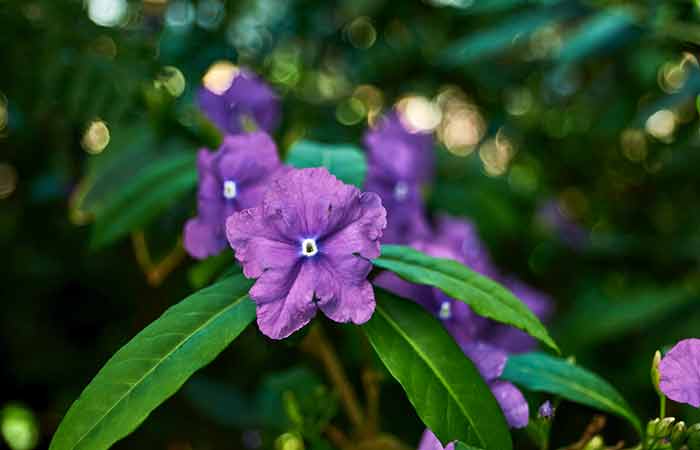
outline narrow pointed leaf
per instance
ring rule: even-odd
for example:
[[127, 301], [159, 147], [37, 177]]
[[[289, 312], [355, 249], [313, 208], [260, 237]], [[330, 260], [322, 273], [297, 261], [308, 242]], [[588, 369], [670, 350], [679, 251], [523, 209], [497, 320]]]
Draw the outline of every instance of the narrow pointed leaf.
[[534, 352], [509, 357], [507, 365], [502, 377], [529, 390], [545, 392], [559, 395], [568, 400], [617, 415], [629, 421], [637, 431], [641, 433], [641, 425], [639, 420], [625, 400], [614, 387], [597, 375], [568, 361], [541, 353]]
[[343, 182], [354, 185], [358, 187], [362, 186], [366, 174], [367, 166], [364, 154], [359, 148], [351, 145], [336, 145], [307, 141], [299, 141], [291, 147], [287, 160], [288, 163], [297, 168], [326, 167], [334, 175]]
[[435, 258], [408, 247], [395, 245], [383, 245], [381, 256], [373, 261], [376, 266], [392, 271], [402, 278], [413, 283], [428, 285], [438, 288], [453, 298], [467, 303], [477, 314], [518, 328], [536, 338], [558, 352], [558, 347], [549, 335], [546, 329], [532, 311], [508, 290], [496, 282], [473, 271], [462, 264], [452, 260]]
[[401, 299], [376, 287], [377, 307], [372, 319], [363, 326], [371, 344], [392, 376], [399, 381], [423, 422], [444, 443], [457, 440], [489, 450], [508, 450], [512, 448], [510, 434], [502, 413], [489, 388], [473, 365], [438, 321], [415, 303]]
[[237, 274], [193, 294], [168, 310], [117, 352], [99, 372], [68, 411], [52, 440], [49, 450], [105, 450], [138, 427], [155, 408], [176, 392], [193, 373], [209, 363], [239, 335], [255, 318], [255, 307], [247, 294], [252, 283], [241, 274]]
[[95, 249], [110, 243], [136, 229], [145, 225], [165, 209], [174, 204], [186, 193], [193, 190], [197, 182], [197, 176], [195, 160], [197, 156], [192, 152], [179, 152], [160, 157], [137, 172], [122, 184], [114, 187], [117, 193], [96, 214], [96, 220], [91, 243]]

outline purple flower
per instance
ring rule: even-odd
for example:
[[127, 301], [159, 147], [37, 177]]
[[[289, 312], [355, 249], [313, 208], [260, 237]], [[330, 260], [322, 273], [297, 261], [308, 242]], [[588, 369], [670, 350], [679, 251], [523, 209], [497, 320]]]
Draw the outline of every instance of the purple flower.
[[494, 279], [498, 277], [498, 272], [491, 258], [488, 250], [479, 237], [474, 224], [470, 220], [457, 218], [447, 215], [441, 215], [438, 219], [435, 235], [436, 241], [457, 251], [462, 262], [473, 270], [481, 274]]
[[433, 433], [430, 429], [426, 429], [423, 434], [418, 447], [418, 450], [454, 450], [454, 443], [448, 443], [444, 448], [441, 443]]
[[246, 121], [250, 121], [259, 129], [271, 132], [277, 127], [280, 117], [280, 110], [279, 99], [272, 89], [249, 70], [242, 68], [234, 71], [231, 85], [222, 93], [216, 93], [204, 87], [200, 88], [198, 95], [199, 106], [206, 116], [220, 128], [225, 134], [238, 134], [246, 130]]
[[541, 405], [538, 410], [538, 417], [541, 419], [552, 419], [554, 416], [555, 411], [554, 408], [549, 400], [548, 400], [541, 404]]
[[689, 404], [696, 408], [700, 407], [700, 339], [687, 339], [679, 342], [663, 357], [659, 365], [660, 377], [660, 389], [668, 398], [677, 402]]
[[379, 194], [388, 213], [388, 226], [383, 239], [383, 243], [405, 243], [429, 233], [429, 227], [424, 215], [421, 191], [422, 185], [432, 177], [433, 161], [432, 135], [424, 133], [411, 133], [402, 122], [398, 111], [393, 111], [382, 118], [376, 127], [366, 133], [364, 141], [368, 156], [368, 171], [365, 189]]
[[[529, 409], [526, 401], [518, 389], [510, 383], [498, 380], [506, 365], [508, 352], [489, 341], [489, 332], [497, 323], [475, 314], [467, 304], [450, 298], [440, 290], [426, 286], [419, 286], [402, 280], [393, 274], [384, 272], [375, 279], [375, 284], [404, 297], [414, 300], [440, 319], [465, 354], [474, 364], [483, 378], [490, 387], [504, 414], [509, 425], [514, 428], [520, 428], [528, 425]], [[429, 243], [422, 241], [412, 243], [415, 248], [435, 257], [448, 258], [464, 263], [464, 259], [459, 250], [435, 243], [441, 240], [438, 236]]]
[[226, 136], [218, 151], [213, 153], [203, 149], [199, 151], [198, 158], [199, 187], [198, 192], [198, 216], [188, 221], [184, 230], [184, 245], [189, 254], [195, 258], [202, 259], [218, 253], [226, 247], [226, 237], [224, 227], [226, 218], [235, 212], [255, 206], [262, 200], [265, 185], [282, 170], [275, 144], [267, 134], [263, 131], [235, 136]]
[[[506, 287], [519, 299], [542, 321], [547, 321], [551, 316], [553, 308], [553, 302], [550, 297], [545, 294], [514, 278], [506, 278], [500, 281]], [[494, 323], [488, 330], [488, 341], [510, 353], [521, 353], [533, 350], [536, 346], [536, 340], [526, 333], [515, 328], [502, 324], [498, 324]]]
[[229, 242], [242, 266], [246, 277], [258, 279], [249, 294], [257, 306], [257, 320], [260, 330], [273, 339], [283, 339], [304, 326], [315, 316], [317, 308], [334, 321], [361, 324], [370, 319], [375, 307], [374, 291], [367, 278], [372, 266], [370, 260], [380, 255], [380, 239], [386, 224], [386, 213], [377, 194], [363, 192], [338, 180], [324, 168], [290, 170], [271, 183], [261, 204], [256, 207], [236, 213], [227, 220], [226, 229]]

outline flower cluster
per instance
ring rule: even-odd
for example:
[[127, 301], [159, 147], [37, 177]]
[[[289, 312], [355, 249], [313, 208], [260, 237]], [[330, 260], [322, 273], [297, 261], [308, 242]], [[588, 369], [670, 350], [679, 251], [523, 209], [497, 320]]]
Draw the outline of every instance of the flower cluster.
[[[543, 319], [549, 315], [552, 302], [545, 296], [516, 279], [502, 276], [494, 265], [486, 248], [479, 238], [473, 224], [467, 220], [446, 216], [439, 216], [434, 227], [430, 226], [425, 214], [420, 194], [420, 184], [432, 177], [432, 163], [429, 136], [411, 133], [402, 123], [400, 113], [396, 111], [386, 117], [365, 139], [370, 163], [366, 187], [379, 193], [387, 210], [388, 223], [385, 241], [407, 244], [431, 256], [456, 260], [483, 275], [503, 283], [537, 315]], [[448, 331], [475, 365], [489, 386], [502, 409], [510, 426], [520, 428], [527, 425], [529, 418], [529, 407], [522, 394], [513, 384], [499, 379], [505, 367], [508, 354], [530, 350], [536, 344], [531, 337], [515, 328], [503, 325], [477, 315], [463, 302], [454, 300], [435, 288], [409, 283], [390, 273], [384, 272], [377, 277], [376, 284], [403, 297], [414, 300], [440, 319]], [[405, 196], [396, 194], [406, 192]]]
[[372, 266], [370, 260], [379, 256], [380, 242], [386, 223], [386, 212], [377, 194], [360, 192], [357, 188], [344, 184], [323, 168], [298, 170], [281, 164], [275, 144], [265, 131], [244, 132], [243, 121], [250, 118], [262, 129], [269, 130], [277, 120], [277, 99], [269, 88], [242, 68], [234, 78], [230, 87], [220, 94], [204, 89], [200, 93], [200, 103], [206, 114], [227, 133], [218, 151], [200, 150], [198, 157], [199, 186], [198, 197], [198, 215], [187, 222], [184, 232], [184, 247], [194, 258], [202, 259], [220, 252], [229, 245], [233, 248], [246, 276], [258, 279], [249, 293], [257, 307], [257, 320], [260, 330], [271, 338], [282, 339], [306, 325], [319, 309], [328, 317], [338, 322], [364, 323], [371, 317], [375, 307], [374, 291], [367, 278]]

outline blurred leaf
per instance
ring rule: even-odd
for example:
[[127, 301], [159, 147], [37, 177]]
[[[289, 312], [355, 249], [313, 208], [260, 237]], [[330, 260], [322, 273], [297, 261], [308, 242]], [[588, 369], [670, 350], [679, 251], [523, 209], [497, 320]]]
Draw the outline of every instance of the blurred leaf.
[[287, 162], [297, 168], [325, 167], [340, 180], [346, 183], [361, 187], [364, 181], [367, 165], [364, 153], [357, 147], [350, 145], [334, 145], [309, 141], [299, 141], [292, 146], [287, 157]]
[[132, 176], [125, 185], [113, 187], [117, 191], [96, 215], [96, 221], [93, 231], [91, 244], [93, 248], [98, 248], [110, 243], [132, 231], [141, 227], [160, 214], [163, 210], [177, 202], [181, 196], [194, 189], [197, 181], [197, 175], [194, 152], [178, 152], [173, 154], [163, 156], [154, 161]]
[[50, 450], [82, 449], [87, 450], [105, 450], [138, 427], [155, 408], [176, 392], [192, 374], [210, 362], [238, 336], [255, 319], [255, 307], [247, 293], [253, 282], [238, 274], [193, 294], [169, 309], [158, 319], [147, 327], [116, 353], [99, 372], [68, 411], [51, 442]]
[[437, 320], [415, 303], [401, 299], [379, 288], [374, 288], [377, 299], [376, 310], [371, 320], [363, 326], [371, 344], [388, 370], [402, 385], [419, 416], [443, 443], [457, 439], [480, 446], [488, 450], [507, 450], [512, 448], [509, 432], [502, 413], [492, 394], [473, 364], [465, 355]]
[[559, 61], [566, 64], [580, 60], [602, 50], [609, 51], [619, 47], [628, 41], [629, 36], [627, 33], [631, 31], [636, 21], [634, 14], [630, 9], [620, 7], [605, 9], [580, 25], [577, 31], [565, 41], [559, 52]]
[[556, 343], [552, 340], [544, 326], [528, 307], [524, 304], [508, 290], [496, 282], [475, 272], [454, 260], [435, 258], [408, 247], [395, 245], [382, 245], [382, 255], [373, 261], [376, 266], [392, 271], [402, 278], [413, 283], [429, 285], [438, 288], [451, 297], [468, 304], [477, 314], [518, 328], [538, 339], [553, 349], [559, 351]]
[[188, 278], [192, 287], [196, 289], [201, 289], [212, 281], [219, 274], [226, 268], [235, 266], [235, 261], [233, 253], [228, 248], [216, 256], [207, 258], [198, 262], [189, 269], [188, 274]]
[[[595, 288], [576, 299], [572, 308], [557, 323], [557, 336], [567, 349], [581, 350], [624, 335], [636, 330], [642, 330], [651, 324], [662, 320], [671, 313], [698, 300], [698, 295], [684, 285], [665, 288], [653, 286], [638, 286], [632, 289], [626, 289], [618, 296], [612, 297]], [[580, 332], [586, 330], [585, 334]]]
[[563, 19], [570, 15], [573, 11], [566, 5], [565, 7], [545, 8], [522, 14], [514, 14], [505, 20], [494, 26], [484, 30], [476, 30], [455, 42], [442, 52], [439, 58], [440, 63], [448, 67], [465, 66], [482, 59], [511, 49], [515, 46], [514, 42], [519, 38], [523, 43], [526, 37], [541, 27]]
[[532, 391], [539, 391], [559, 395], [568, 400], [617, 415], [629, 421], [640, 434], [641, 432], [641, 423], [623, 397], [606, 381], [595, 374], [570, 362], [541, 353], [530, 353], [510, 356], [501, 379], [510, 381]]

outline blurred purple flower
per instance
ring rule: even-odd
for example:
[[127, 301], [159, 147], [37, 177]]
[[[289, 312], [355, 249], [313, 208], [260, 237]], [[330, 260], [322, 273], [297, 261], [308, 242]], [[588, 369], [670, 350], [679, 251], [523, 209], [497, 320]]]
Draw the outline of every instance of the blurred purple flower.
[[187, 221], [184, 231], [184, 246], [190, 255], [199, 260], [218, 253], [225, 248], [227, 243], [224, 227], [226, 218], [235, 212], [255, 206], [262, 200], [266, 184], [282, 170], [275, 143], [264, 131], [253, 133], [225, 137], [218, 151], [212, 153], [205, 149], [199, 150], [197, 163], [199, 177], [198, 200], [198, 216]]
[[448, 443], [444, 448], [441, 443], [433, 433], [430, 429], [426, 429], [424, 432], [419, 444], [418, 450], [454, 450], [454, 443]]
[[[484, 379], [489, 385], [511, 427], [520, 428], [527, 425], [529, 418], [529, 409], [526, 401], [518, 389], [510, 383], [498, 380], [505, 368], [508, 352], [506, 348], [501, 347], [499, 340], [492, 341], [491, 333], [498, 327], [507, 327], [475, 314], [467, 304], [453, 299], [437, 289], [426, 286], [420, 286], [407, 282], [388, 272], [383, 272], [375, 280], [375, 284], [404, 297], [414, 300], [440, 319], [448, 331], [477, 368]], [[478, 239], [471, 224], [447, 217], [443, 217], [433, 238], [412, 242], [413, 247], [434, 257], [453, 259], [466, 265], [477, 264], [487, 273], [496, 273], [490, 263], [488, 253]], [[477, 250], [464, 248], [471, 243]]]
[[548, 400], [543, 403], [540, 406], [538, 410], [538, 417], [541, 419], [550, 419], [554, 417], [554, 412], [555, 412], [554, 408], [549, 400]]
[[700, 407], [700, 339], [687, 339], [679, 342], [663, 357], [659, 365], [660, 377], [660, 389], [668, 398], [674, 401], [691, 405], [696, 408]]
[[434, 238], [436, 242], [443, 244], [451, 248], [459, 251], [463, 263], [475, 271], [481, 274], [494, 279], [498, 277], [498, 272], [494, 264], [486, 247], [479, 237], [475, 226], [470, 220], [457, 218], [447, 215], [441, 215], [438, 219]]
[[285, 338], [308, 323], [319, 308], [328, 317], [337, 322], [365, 323], [371, 316], [375, 307], [374, 290], [366, 278], [372, 267], [370, 259], [380, 255], [379, 241], [386, 226], [386, 213], [377, 194], [363, 192], [338, 180], [323, 167], [289, 171], [271, 183], [262, 203], [256, 207], [236, 213], [227, 220], [226, 229], [229, 242], [242, 266], [245, 277], [258, 279], [249, 294], [257, 305], [257, 321], [261, 332], [274, 339]]
[[[488, 341], [510, 353], [521, 353], [533, 350], [536, 346], [536, 340], [526, 333], [513, 327], [498, 323], [493, 323], [485, 333], [487, 336]], [[553, 310], [553, 302], [550, 297], [519, 280], [509, 277], [499, 281], [506, 287], [519, 299], [542, 321], [546, 321], [551, 317]]]
[[280, 115], [280, 102], [273, 90], [252, 72], [242, 67], [234, 75], [230, 87], [220, 94], [214, 92], [203, 86], [198, 93], [198, 100], [200, 108], [209, 119], [217, 125], [224, 134], [238, 134], [245, 131], [245, 121], [249, 120], [259, 129], [272, 133], [279, 123]]
[[429, 233], [429, 227], [424, 215], [421, 186], [432, 178], [433, 164], [432, 135], [425, 133], [411, 133], [401, 121], [399, 112], [395, 110], [383, 117], [375, 127], [366, 133], [364, 141], [368, 156], [368, 172], [365, 187], [367, 191], [379, 193], [388, 214], [388, 226], [383, 239], [383, 243], [405, 243]]
[[537, 219], [547, 228], [558, 236], [565, 244], [574, 249], [579, 250], [585, 247], [588, 241], [588, 231], [582, 226], [564, 215], [555, 200], [549, 200], [540, 207], [537, 212]]

